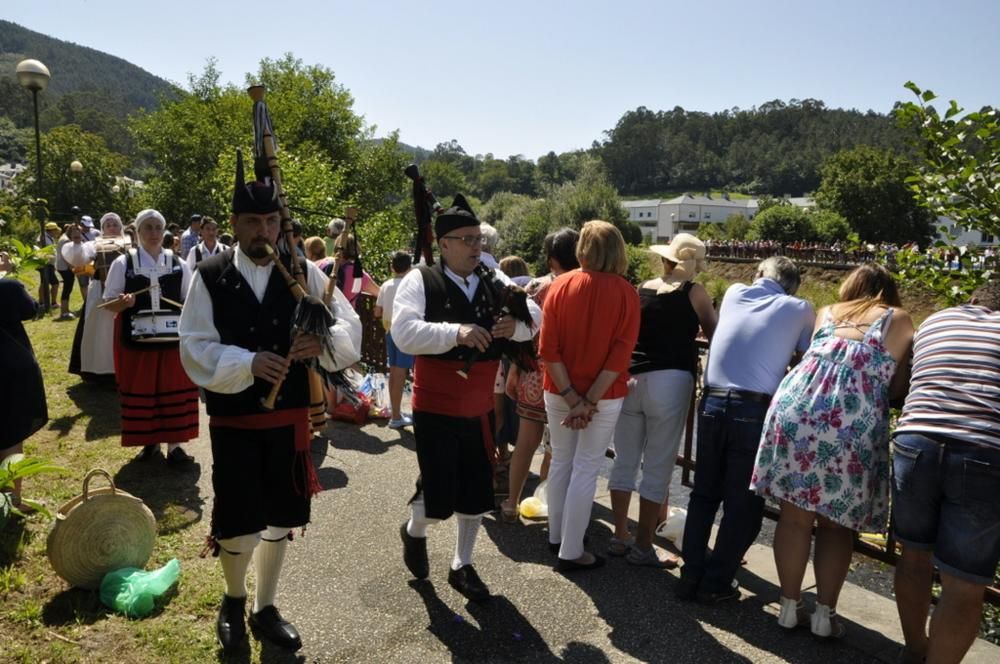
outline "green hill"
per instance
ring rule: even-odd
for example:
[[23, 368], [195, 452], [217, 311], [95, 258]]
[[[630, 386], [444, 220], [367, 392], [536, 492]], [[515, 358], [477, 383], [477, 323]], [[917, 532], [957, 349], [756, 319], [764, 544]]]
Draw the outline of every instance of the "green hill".
[[[12, 123], [17, 128], [32, 127], [32, 107], [29, 94], [17, 83], [15, 69], [17, 62], [26, 58], [40, 59], [53, 74], [48, 87], [39, 98], [42, 125], [45, 129], [67, 123], [78, 124], [86, 130], [103, 136], [111, 148], [129, 154], [132, 145], [123, 125], [128, 115], [142, 108], [156, 108], [162, 95], [172, 94], [176, 89], [172, 84], [122, 59], [97, 50], [47, 36], [8, 21], [0, 20], [0, 133]], [[0, 155], [0, 162], [20, 156], [15, 150]], [[0, 139], [0, 150], [7, 144]]]

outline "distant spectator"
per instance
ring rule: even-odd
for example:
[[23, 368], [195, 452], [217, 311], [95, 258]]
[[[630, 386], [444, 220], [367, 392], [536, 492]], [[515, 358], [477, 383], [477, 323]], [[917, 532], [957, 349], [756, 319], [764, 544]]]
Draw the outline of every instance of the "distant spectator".
[[[519, 512], [519, 502], [529, 471], [533, 457], [543, 437], [547, 419], [544, 401], [543, 376], [543, 363], [540, 358], [538, 371], [521, 371], [513, 367], [507, 381], [507, 394], [516, 397], [516, 414], [519, 420], [516, 442], [509, 465], [508, 496], [501, 504], [501, 518], [508, 522], [516, 522]], [[564, 228], [549, 234], [544, 240], [543, 248], [550, 273], [531, 281], [526, 288], [528, 296], [542, 308], [548, 292], [557, 277], [580, 266], [575, 254], [579, 234], [575, 229]], [[547, 478], [552, 454], [546, 449], [539, 475], [542, 480]]]
[[584, 550], [584, 535], [590, 519], [597, 478], [626, 394], [627, 369], [639, 330], [639, 298], [634, 288], [623, 278], [628, 266], [624, 240], [615, 226], [602, 220], [584, 223], [575, 252], [582, 269], [559, 277], [551, 287], [545, 301], [544, 317], [540, 334], [539, 355], [545, 363], [544, 398], [552, 445], [552, 461], [548, 481], [549, 547], [558, 554], [557, 568], [562, 571], [588, 570], [603, 566], [604, 559]]
[[[994, 279], [974, 292], [970, 304], [949, 308], [929, 316], [915, 334], [912, 378], [908, 397], [894, 435], [892, 497], [894, 532], [903, 549], [895, 573], [895, 594], [906, 646], [900, 662], [960, 662], [975, 639], [982, 615], [984, 588], [993, 582], [1000, 557], [1000, 342], [1000, 280]], [[927, 630], [934, 566], [940, 571], [942, 590]]]
[[311, 236], [304, 241], [304, 247], [306, 258], [317, 265], [318, 267], [322, 268], [321, 263], [327, 262], [325, 243], [319, 236]]
[[[189, 251], [196, 246], [200, 239], [202, 220], [202, 215], [197, 213], [190, 216], [188, 229], [184, 231], [180, 237], [181, 241], [180, 246], [180, 257], [186, 261]], [[173, 229], [168, 228], [172, 233], [177, 234]]]
[[499, 269], [506, 275], [511, 278], [512, 281], [519, 286], [524, 287], [531, 281], [531, 277], [527, 263], [521, 258], [517, 256], [508, 256], [499, 261]]
[[76, 228], [76, 224], [65, 224], [62, 228], [62, 232], [56, 243], [55, 267], [62, 281], [62, 287], [59, 304], [60, 308], [60, 314], [57, 320], [62, 321], [71, 320], [75, 318], [74, 314], [70, 311], [70, 299], [76, 280], [72, 267], [66, 260], [63, 254], [63, 247], [68, 243], [72, 242], [71, 235], [71, 230]]
[[336, 276], [338, 286], [351, 304], [355, 306], [358, 295], [363, 292], [377, 298], [379, 292], [379, 288], [368, 273], [358, 269], [357, 259], [359, 255], [358, 245], [353, 233], [345, 232], [339, 235], [335, 244], [334, 262], [328, 266], [328, 276]]
[[[765, 500], [748, 490], [765, 414], [770, 402], [790, 363], [808, 348], [815, 316], [809, 303], [794, 297], [801, 279], [797, 265], [783, 257], [772, 257], [760, 262], [753, 285], [736, 284], [730, 287], [723, 298], [716, 330], [711, 343], [697, 425], [695, 484], [690, 496], [682, 549], [684, 565], [675, 591], [679, 599], [716, 603], [740, 598], [734, 577], [745, 553], [760, 532]], [[722, 503], [724, 511], [712, 552], [708, 554], [708, 545], [717, 510]]]
[[334, 253], [336, 239], [346, 229], [346, 221], [341, 218], [334, 218], [328, 223], [324, 240], [327, 256], [332, 257]]
[[386, 334], [385, 339], [389, 369], [389, 378], [388, 383], [391, 411], [391, 416], [388, 426], [394, 429], [411, 426], [413, 422], [411, 415], [401, 412], [401, 404], [403, 391], [409, 370], [413, 368], [414, 357], [399, 350], [392, 338], [391, 329], [392, 313], [396, 290], [403, 277], [411, 270], [412, 258], [408, 252], [398, 251], [393, 254], [390, 266], [394, 277], [385, 282], [379, 290], [374, 311], [375, 318], [381, 318]]
[[[49, 309], [54, 308], [58, 298], [59, 282], [55, 265], [56, 261], [54, 250], [49, 256], [48, 261], [45, 266], [38, 268], [39, 276], [39, 303], [45, 300], [43, 289], [48, 286], [50, 290], [48, 301]], [[45, 226], [45, 231], [38, 240], [39, 248], [55, 245], [61, 232], [59, 225], [53, 222], [47, 222]], [[38, 310], [41, 315], [47, 314], [49, 310], [43, 310], [41, 305]]]
[[496, 269], [500, 266], [494, 256], [499, 244], [499, 235], [495, 228], [488, 223], [482, 222], [480, 227], [483, 237], [483, 245], [480, 260], [487, 268]]
[[781, 587], [779, 626], [790, 629], [804, 623], [807, 615], [800, 593], [815, 524], [816, 528], [815, 557], [816, 607], [811, 619], [811, 630], [816, 636], [840, 638], [846, 628], [836, 615], [837, 602], [851, 560], [856, 532], [883, 533], [889, 518], [889, 464], [888, 443], [890, 398], [905, 395], [913, 327], [908, 313], [900, 307], [899, 293], [890, 272], [880, 265], [869, 263], [854, 269], [840, 287], [839, 302], [819, 311], [811, 345], [800, 363], [791, 370], [778, 387], [765, 418], [763, 432], [750, 485], [759, 495], [780, 501], [781, 515], [775, 531], [773, 550]]
[[212, 217], [206, 216], [201, 219], [201, 241], [196, 244], [188, 254], [186, 261], [190, 272], [196, 270], [199, 263], [205, 259], [227, 250], [229, 246], [218, 241], [218, 224]]

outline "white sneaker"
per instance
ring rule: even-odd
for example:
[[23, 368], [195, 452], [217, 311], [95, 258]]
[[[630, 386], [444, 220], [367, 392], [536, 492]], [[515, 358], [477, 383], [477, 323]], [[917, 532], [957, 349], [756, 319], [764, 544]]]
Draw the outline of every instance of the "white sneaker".
[[403, 428], [408, 426], [412, 426], [413, 422], [412, 417], [406, 414], [401, 414], [401, 417], [398, 419], [391, 419], [388, 424], [389, 428], [394, 429], [398, 429]]
[[842, 621], [837, 616], [836, 611], [828, 606], [817, 603], [815, 611], [811, 617], [811, 632], [818, 637], [825, 638], [838, 639], [843, 637], [846, 632], [846, 627]]
[[779, 626], [786, 629], [793, 629], [799, 626], [804, 626], [810, 622], [810, 617], [805, 608], [804, 602], [800, 599], [798, 601], [781, 596], [780, 599], [780, 613], [778, 619]]

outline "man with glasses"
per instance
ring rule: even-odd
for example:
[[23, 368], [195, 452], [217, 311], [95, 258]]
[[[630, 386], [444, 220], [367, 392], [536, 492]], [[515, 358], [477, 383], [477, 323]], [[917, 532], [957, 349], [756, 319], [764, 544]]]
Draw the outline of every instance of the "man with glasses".
[[534, 325], [529, 326], [505, 314], [495, 319], [489, 303], [493, 279], [506, 286], [511, 281], [499, 271], [477, 271], [483, 247], [481, 224], [462, 195], [457, 194], [452, 206], [436, 217], [435, 233], [440, 251], [440, 262], [411, 271], [400, 282], [392, 308], [393, 339], [401, 351], [416, 356], [412, 402], [414, 434], [420, 474], [409, 520], [400, 527], [406, 567], [419, 580], [429, 575], [426, 541], [426, 526], [455, 515], [458, 533], [454, 557], [448, 575], [449, 584], [468, 599], [479, 602], [488, 599], [491, 594], [472, 566], [472, 554], [482, 515], [494, 509], [493, 480], [493, 387], [501, 351], [495, 339], [531, 340], [541, 320], [540, 308], [528, 301]]

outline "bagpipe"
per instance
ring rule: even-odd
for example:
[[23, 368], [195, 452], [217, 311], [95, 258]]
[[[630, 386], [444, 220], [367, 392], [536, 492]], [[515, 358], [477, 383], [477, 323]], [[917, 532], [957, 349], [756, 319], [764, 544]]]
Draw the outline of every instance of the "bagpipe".
[[410, 164], [404, 170], [404, 175], [413, 181], [412, 191], [417, 228], [413, 260], [416, 265], [422, 256], [427, 266], [433, 265], [433, 246], [434, 240], [433, 221], [434, 215], [444, 210], [431, 190], [427, 185], [416, 164]]
[[[283, 185], [277, 158], [277, 145], [269, 112], [264, 100], [265, 92], [263, 85], [249, 87], [248, 93], [253, 100], [254, 150], [255, 161], [265, 158], [280, 208], [282, 247], [278, 250], [268, 245], [268, 254], [284, 279], [297, 303], [292, 319], [290, 335], [311, 334], [320, 338], [323, 351], [333, 356], [335, 343], [329, 328], [336, 323], [336, 317], [322, 300], [309, 294], [304, 262], [297, 254], [293, 237], [293, 224]], [[342, 387], [344, 393], [353, 396], [357, 391], [344, 371], [326, 372], [315, 357], [304, 361], [309, 381], [310, 423], [314, 431], [322, 428], [326, 422], [323, 382], [335, 387]], [[273, 410], [283, 384], [282, 380], [274, 383], [268, 395], [261, 402], [262, 409]], [[285, 267], [281, 258], [281, 251], [288, 257], [291, 269]], [[285, 359], [286, 368], [292, 363], [289, 355]]]
[[[502, 316], [509, 316], [530, 326], [534, 324], [527, 301], [527, 291], [513, 283], [506, 283], [497, 278], [494, 270], [481, 263], [474, 270], [474, 274], [480, 278], [493, 324]], [[494, 338], [489, 346], [499, 346], [501, 356], [507, 358], [524, 372], [537, 371], [538, 367], [533, 341], [518, 342], [508, 338]], [[467, 379], [473, 365], [481, 355], [480, 351], [474, 350], [467, 358], [464, 367], [455, 372], [462, 377]]]

